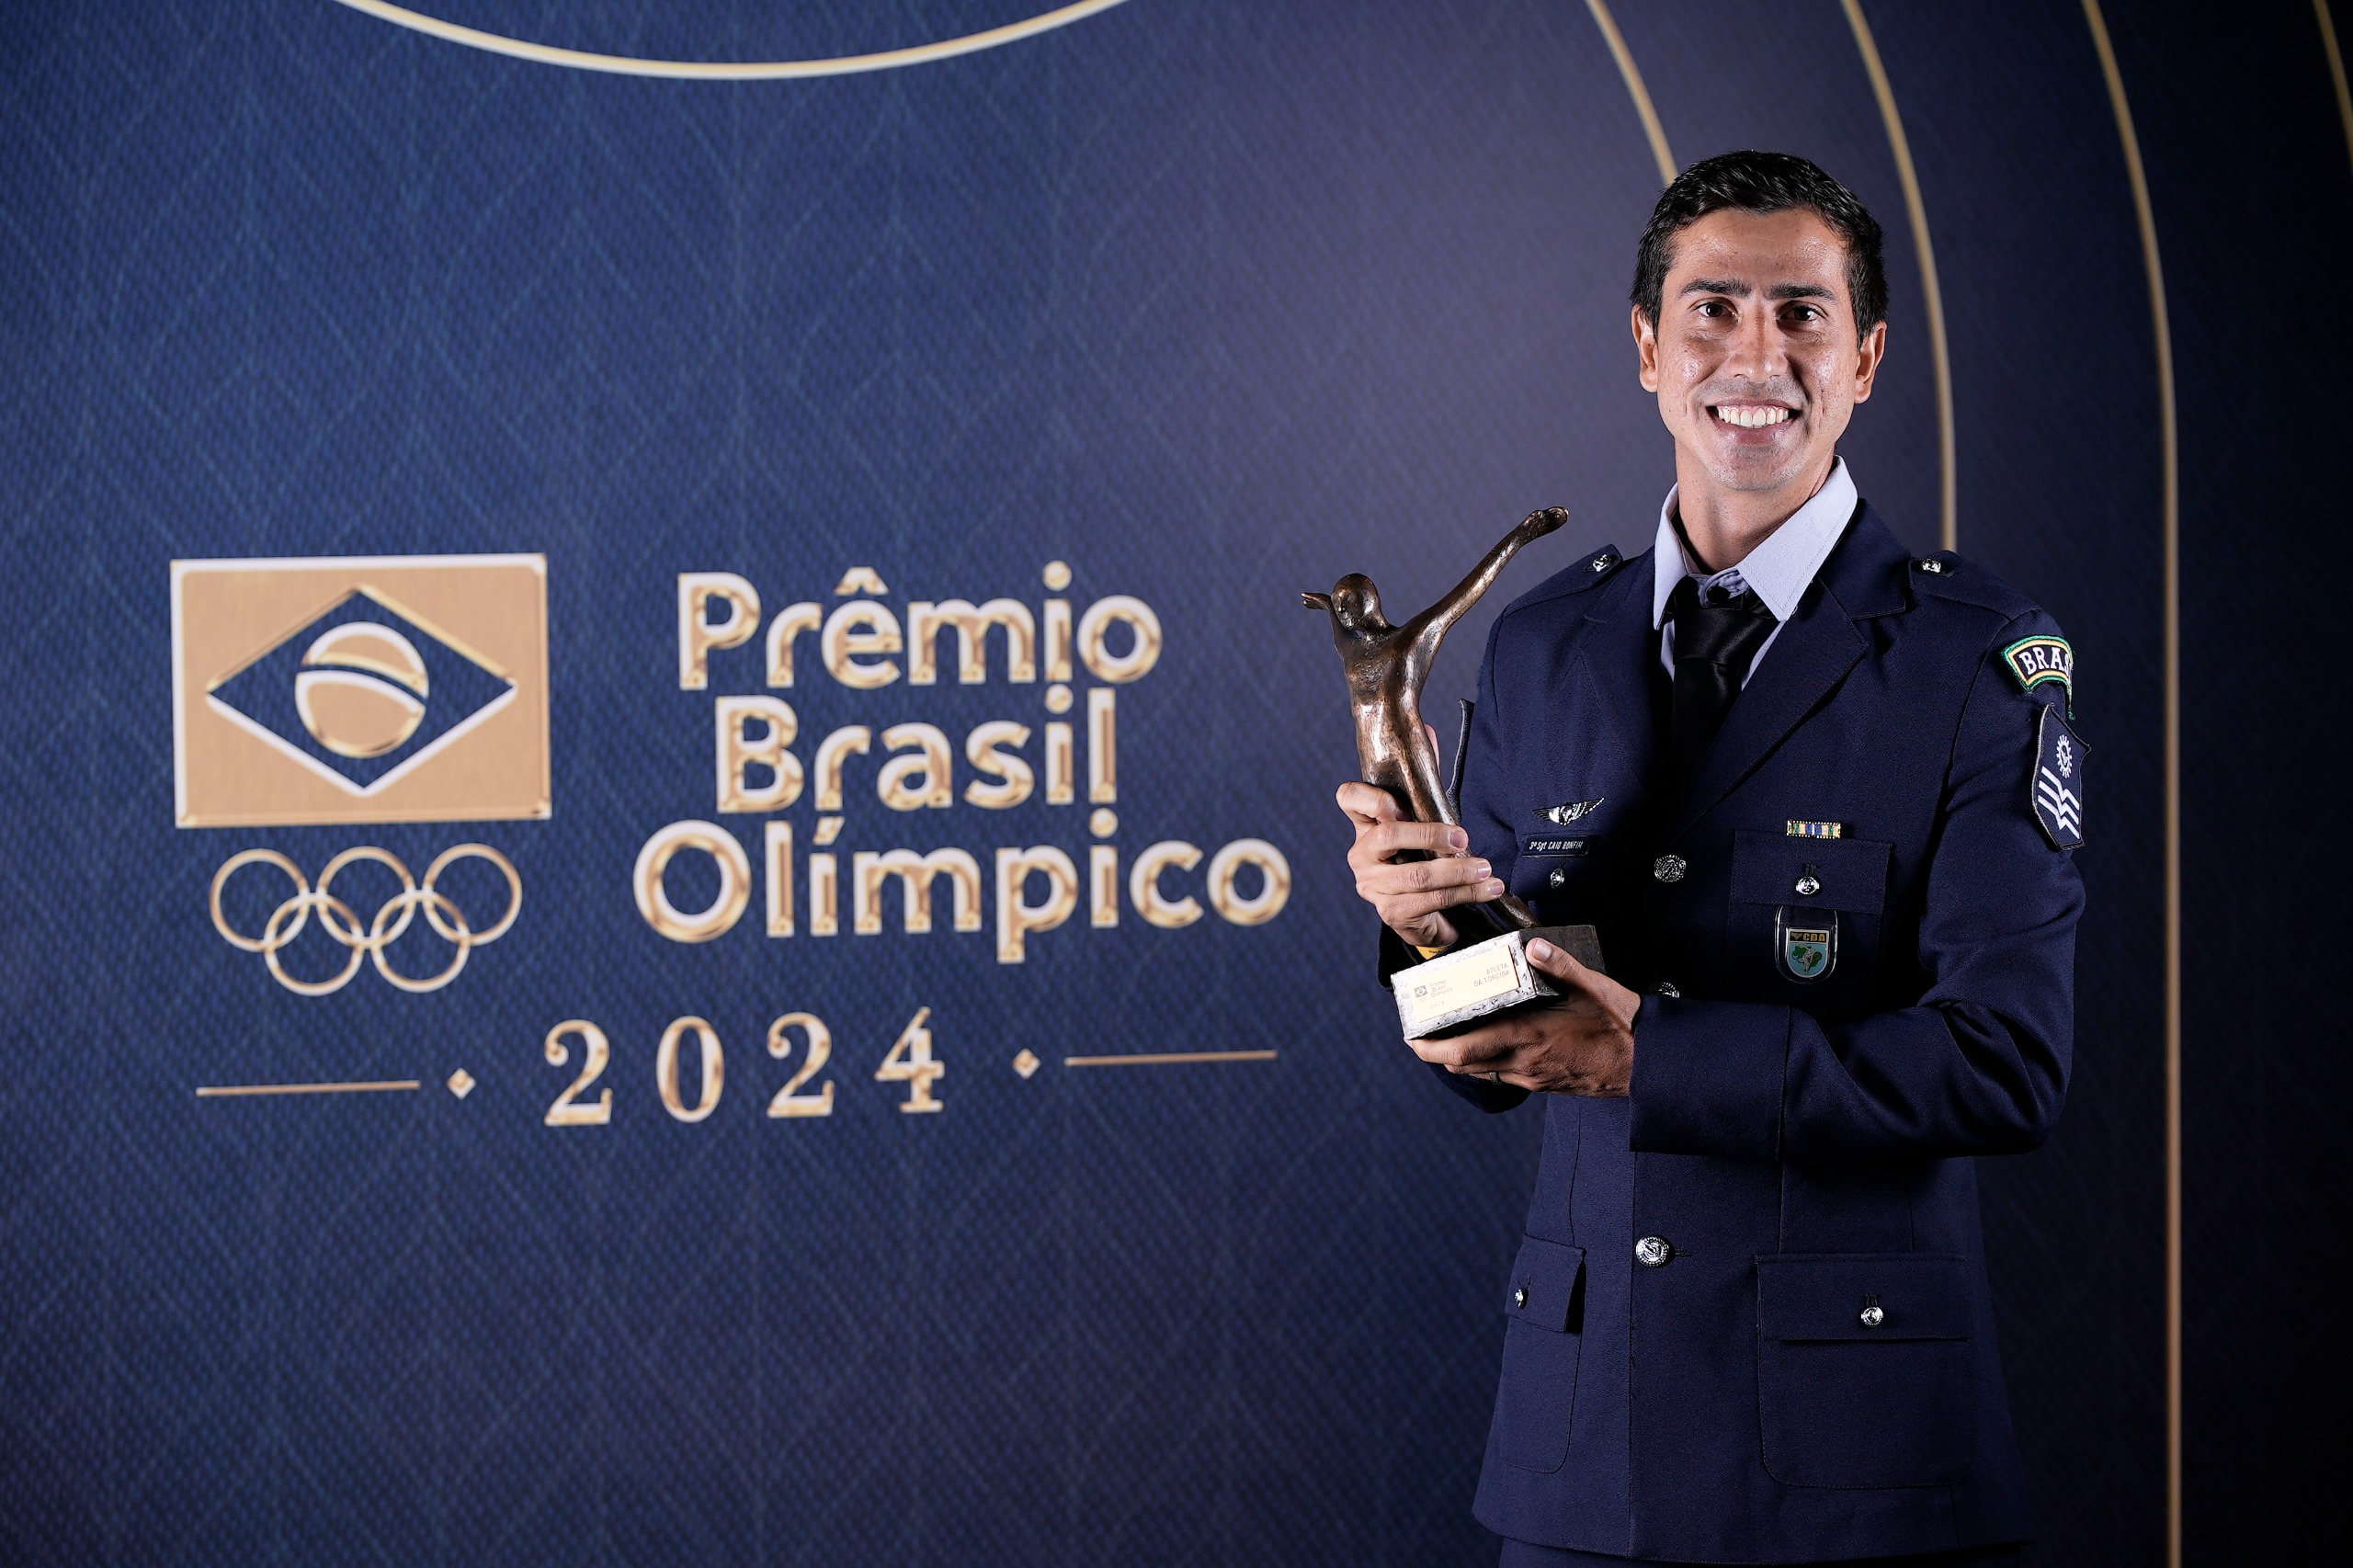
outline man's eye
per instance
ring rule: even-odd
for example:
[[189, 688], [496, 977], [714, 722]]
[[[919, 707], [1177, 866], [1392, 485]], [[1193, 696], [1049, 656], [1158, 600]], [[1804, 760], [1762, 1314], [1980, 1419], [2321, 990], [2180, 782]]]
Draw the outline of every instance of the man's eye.
[[1719, 319], [1730, 313], [1729, 306], [1723, 301], [1702, 301], [1698, 307], [1699, 313], [1709, 319]]

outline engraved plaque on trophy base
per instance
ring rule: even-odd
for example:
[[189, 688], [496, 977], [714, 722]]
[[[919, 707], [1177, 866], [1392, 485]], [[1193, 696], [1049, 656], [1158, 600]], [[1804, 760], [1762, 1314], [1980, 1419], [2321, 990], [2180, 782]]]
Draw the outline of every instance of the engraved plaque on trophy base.
[[1454, 949], [1394, 973], [1391, 982], [1404, 1035], [1409, 1040], [1440, 1036], [1510, 1007], [1560, 994], [1554, 983], [1528, 960], [1527, 943], [1541, 937], [1597, 971], [1604, 969], [1594, 926], [1579, 925], [1518, 929]]

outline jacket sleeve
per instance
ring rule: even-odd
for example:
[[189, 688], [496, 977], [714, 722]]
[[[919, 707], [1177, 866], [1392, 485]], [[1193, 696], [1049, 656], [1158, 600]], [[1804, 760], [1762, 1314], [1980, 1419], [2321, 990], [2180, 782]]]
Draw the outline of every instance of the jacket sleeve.
[[1986, 653], [1963, 707], [1927, 869], [1917, 957], [1929, 983], [1917, 1005], [1830, 1025], [1798, 1008], [1768, 1004], [1645, 998], [1636, 1022], [1631, 1143], [1637, 1150], [1814, 1165], [2018, 1152], [2039, 1146], [2058, 1116], [2070, 1068], [2075, 935], [2085, 899], [2072, 854], [2053, 849], [2033, 817], [2028, 795], [2042, 701], [2011, 682], [1995, 649], [2020, 636], [2057, 630], [2039, 610], [2013, 620]]

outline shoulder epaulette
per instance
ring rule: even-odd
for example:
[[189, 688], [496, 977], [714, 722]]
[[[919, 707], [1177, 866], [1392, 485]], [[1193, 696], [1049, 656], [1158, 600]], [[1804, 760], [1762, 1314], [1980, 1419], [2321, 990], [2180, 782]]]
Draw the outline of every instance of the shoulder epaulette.
[[1952, 551], [1942, 551], [1910, 561], [1908, 576], [1915, 591], [1938, 598], [1967, 604], [1994, 611], [2006, 619], [2032, 612], [2038, 608], [2034, 602], [1984, 569], [1964, 560]]
[[1586, 592], [1609, 578], [1624, 562], [1624, 558], [1614, 543], [1603, 547], [1587, 559], [1562, 574], [1573, 580], [1563, 585], [1563, 592]]
[[1615, 544], [1606, 546], [1557, 573], [1506, 606], [1505, 615], [1544, 602], [1586, 592], [1611, 579], [1627, 562]]

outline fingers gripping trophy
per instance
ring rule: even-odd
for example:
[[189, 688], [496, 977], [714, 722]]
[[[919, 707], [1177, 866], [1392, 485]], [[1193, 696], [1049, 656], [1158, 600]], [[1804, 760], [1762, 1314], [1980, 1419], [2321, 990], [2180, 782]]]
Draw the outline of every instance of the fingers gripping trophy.
[[[1521, 548], [1563, 526], [1567, 512], [1552, 506], [1531, 514], [1506, 536], [1445, 597], [1399, 626], [1385, 618], [1377, 586], [1361, 573], [1343, 576], [1329, 594], [1302, 593], [1303, 605], [1329, 613], [1351, 700], [1363, 780], [1388, 794], [1411, 821], [1461, 826], [1458, 805], [1442, 782], [1434, 733], [1421, 718], [1420, 697], [1446, 635], [1482, 597]], [[1440, 1036], [1487, 1016], [1559, 994], [1550, 979], [1529, 963], [1526, 947], [1539, 937], [1549, 940], [1596, 971], [1602, 965], [1592, 926], [1540, 926], [1525, 903], [1506, 892], [1487, 903], [1456, 906], [1461, 939], [1425, 961], [1399, 971], [1391, 981], [1404, 1034], [1410, 1040]]]

